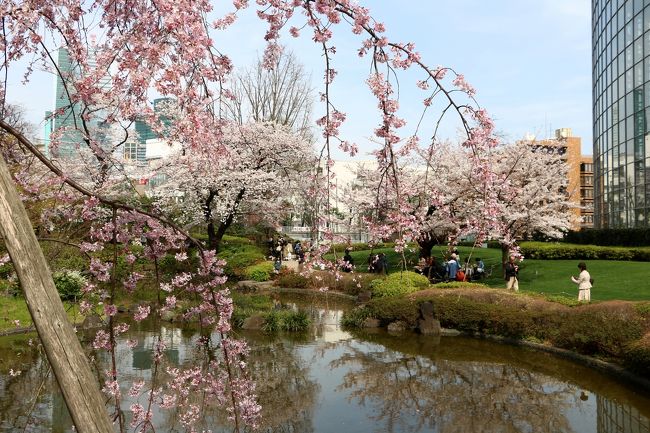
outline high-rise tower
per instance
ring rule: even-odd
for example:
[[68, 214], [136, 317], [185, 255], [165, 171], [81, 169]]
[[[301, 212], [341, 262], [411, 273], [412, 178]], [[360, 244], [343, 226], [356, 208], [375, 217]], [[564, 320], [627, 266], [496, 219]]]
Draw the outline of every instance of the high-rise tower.
[[[84, 128], [81, 119], [85, 107], [80, 102], [73, 102], [75, 93], [71, 78], [80, 76], [83, 72], [79, 67], [73, 63], [66, 48], [59, 48], [57, 54], [57, 63], [58, 73], [56, 77], [55, 112], [46, 111], [46, 122], [49, 126], [45, 130], [45, 142], [50, 153], [56, 157], [72, 157], [84, 143]], [[86, 126], [95, 140], [103, 144], [108, 138], [108, 126], [104, 121], [100, 107], [93, 107], [88, 111], [92, 112], [92, 117], [86, 122]], [[106, 76], [99, 81], [99, 86], [106, 89], [110, 86], [110, 77]], [[51, 148], [52, 141], [50, 137], [51, 132], [59, 135], [57, 148]], [[96, 67], [92, 51], [87, 62], [90, 69]]]
[[650, 207], [650, 118], [650, 0], [592, 0], [593, 93], [595, 214], [594, 223], [597, 228], [618, 228], [649, 227]]

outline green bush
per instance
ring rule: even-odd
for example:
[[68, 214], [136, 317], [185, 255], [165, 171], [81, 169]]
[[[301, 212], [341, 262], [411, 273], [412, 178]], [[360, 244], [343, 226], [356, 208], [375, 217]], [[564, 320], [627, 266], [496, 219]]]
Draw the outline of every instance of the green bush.
[[282, 328], [283, 331], [292, 332], [299, 332], [307, 330], [310, 324], [310, 320], [306, 312], [302, 311], [287, 311], [284, 315], [283, 313]]
[[299, 332], [307, 330], [311, 322], [306, 313], [301, 311], [285, 310], [273, 310], [264, 316], [265, 320], [263, 327], [264, 332], [271, 333], [280, 331], [293, 332]]
[[17, 279], [0, 279], [0, 293], [1, 293], [7, 296], [17, 296], [21, 294], [20, 286]]
[[371, 282], [370, 285], [373, 297], [385, 297], [403, 295], [421, 290], [429, 286], [429, 281], [425, 276], [409, 271], [400, 272], [388, 275], [385, 279], [376, 279]]
[[53, 276], [54, 283], [62, 300], [74, 300], [80, 297], [82, 288], [87, 284], [87, 279], [76, 270], [67, 270], [63, 269], [54, 273]]
[[589, 229], [577, 231], [571, 231], [566, 234], [565, 241], [570, 243], [579, 244], [599, 245], [608, 246], [624, 246], [629, 247], [650, 245], [650, 228], [631, 228], [629, 229]]
[[[383, 326], [391, 322], [396, 321], [403, 321], [412, 327], [416, 325], [419, 314], [418, 308], [413, 308], [414, 302], [406, 297], [387, 297], [383, 298], [373, 299], [365, 306], [368, 309], [366, 317], [372, 317], [380, 320]], [[363, 313], [360, 312], [356, 314], [362, 315]]]
[[575, 260], [599, 260], [636, 261], [650, 261], [650, 248], [633, 248], [587, 245], [578, 245], [562, 243], [524, 242], [521, 245], [521, 251], [524, 257], [532, 259], [551, 260], [566, 260], [570, 259]]
[[370, 317], [370, 309], [362, 307], [358, 307], [350, 310], [346, 310], [343, 314], [341, 321], [341, 325], [346, 328], [360, 328], [362, 325], [366, 318]]
[[[9, 262], [2, 265], [0, 265], [0, 279], [7, 279], [14, 271], [13, 266], [11, 262]], [[0, 257], [2, 256], [2, 252], [0, 252]]]
[[274, 271], [274, 267], [272, 262], [265, 262], [250, 266], [245, 269], [243, 275], [245, 279], [255, 281], [262, 282], [270, 280], [272, 275]]

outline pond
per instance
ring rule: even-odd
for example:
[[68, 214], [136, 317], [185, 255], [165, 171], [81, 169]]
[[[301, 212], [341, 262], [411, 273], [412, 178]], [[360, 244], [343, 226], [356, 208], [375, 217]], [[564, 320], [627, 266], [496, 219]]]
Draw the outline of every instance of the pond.
[[[308, 310], [315, 322], [311, 332], [299, 335], [269, 335], [256, 331], [239, 331], [240, 336], [248, 341], [252, 348], [249, 363], [258, 383], [258, 395], [264, 411], [261, 431], [306, 433], [381, 432], [598, 432], [650, 432], [650, 397], [580, 364], [534, 350], [461, 337], [434, 338], [409, 333], [390, 335], [382, 331], [349, 334], [338, 326], [342, 312], [351, 305], [338, 300], [319, 301], [314, 308], [312, 298], [289, 296], [282, 299], [294, 307]], [[72, 423], [45, 360], [29, 343], [30, 335], [0, 338], [0, 432], [71, 432]], [[167, 359], [182, 366], [192, 355], [198, 337], [196, 329], [173, 324], [148, 322], [133, 326], [120, 342], [117, 359], [120, 373], [131, 381], [151, 377], [152, 360], [149, 350], [159, 332], [167, 342]], [[154, 414], [157, 432], [183, 431], [173, 412]], [[202, 428], [227, 433], [233, 429], [222, 425], [223, 413], [206, 414]], [[126, 338], [138, 339], [139, 345], [132, 349], [126, 345]], [[8, 375], [9, 367], [22, 369], [19, 376]], [[128, 416], [129, 400], [122, 402]]]

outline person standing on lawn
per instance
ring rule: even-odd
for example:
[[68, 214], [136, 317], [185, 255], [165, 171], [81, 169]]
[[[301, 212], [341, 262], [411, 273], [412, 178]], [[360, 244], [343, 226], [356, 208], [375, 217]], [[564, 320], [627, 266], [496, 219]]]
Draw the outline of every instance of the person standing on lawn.
[[519, 268], [517, 264], [515, 264], [515, 256], [511, 255], [508, 262], [505, 265], [505, 279], [507, 282], [506, 286], [507, 290], [514, 290], [516, 293], [519, 289], [518, 284], [518, 270]]
[[590, 290], [592, 287], [592, 280], [590, 275], [584, 262], [580, 262], [578, 265], [580, 272], [579, 277], [571, 276], [571, 280], [578, 285], [579, 294], [578, 299], [579, 301], [590, 302]]

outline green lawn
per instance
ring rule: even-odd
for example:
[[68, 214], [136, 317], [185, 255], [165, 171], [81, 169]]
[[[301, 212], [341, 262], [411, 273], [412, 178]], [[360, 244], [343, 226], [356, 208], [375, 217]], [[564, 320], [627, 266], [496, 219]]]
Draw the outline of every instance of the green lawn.
[[[32, 321], [24, 298], [20, 297], [6, 296], [0, 295], [0, 332], [16, 328], [15, 320], [19, 320], [19, 327], [25, 327], [32, 326]], [[69, 320], [74, 323], [80, 323], [85, 318], [78, 311], [78, 306], [65, 302], [64, 304]]]
[[[594, 286], [591, 291], [591, 300], [650, 300], [650, 263], [646, 262], [612, 261], [606, 260], [585, 261], [594, 282]], [[571, 282], [570, 275], [578, 275], [577, 260], [524, 260], [520, 269], [519, 277], [521, 290], [549, 294], [560, 294], [578, 297], [577, 285]]]
[[20, 320], [20, 327], [24, 327], [31, 326], [32, 323], [31, 318], [24, 299], [19, 297], [9, 297], [0, 295], [0, 331], [8, 330], [16, 327], [14, 320]]
[[[650, 262], [591, 260], [586, 263], [594, 281], [594, 287], [591, 292], [592, 300], [650, 300]], [[524, 260], [520, 266], [519, 278], [521, 291], [554, 295], [561, 295], [578, 298], [577, 286], [571, 282], [570, 277], [578, 274], [577, 264], [579, 260]], [[501, 269], [501, 249], [458, 247], [463, 262], [471, 254], [473, 263], [476, 256], [482, 258], [488, 269], [493, 267], [493, 275], [483, 282], [492, 287], [505, 287]], [[391, 248], [375, 249], [374, 253], [384, 252], [387, 256], [389, 264], [389, 272], [396, 272], [400, 270], [402, 257]], [[351, 252], [358, 272], [367, 272], [367, 261], [369, 250]], [[417, 250], [405, 252], [407, 263], [407, 269], [412, 270], [417, 261]], [[432, 252], [440, 262], [447, 247], [437, 245]], [[330, 254], [326, 258], [333, 258]]]

